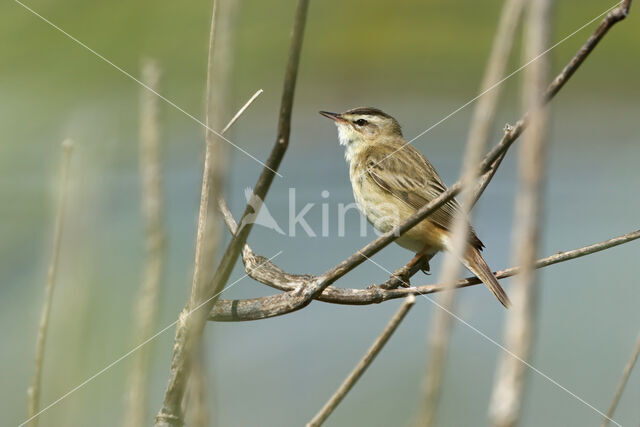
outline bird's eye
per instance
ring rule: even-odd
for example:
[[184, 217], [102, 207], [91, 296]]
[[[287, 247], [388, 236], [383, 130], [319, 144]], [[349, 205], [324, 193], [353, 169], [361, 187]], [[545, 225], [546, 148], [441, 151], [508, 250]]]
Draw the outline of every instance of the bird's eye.
[[368, 124], [367, 120], [363, 119], [357, 119], [359, 120], [355, 121], [355, 124], [359, 126], [363, 126], [367, 124]]

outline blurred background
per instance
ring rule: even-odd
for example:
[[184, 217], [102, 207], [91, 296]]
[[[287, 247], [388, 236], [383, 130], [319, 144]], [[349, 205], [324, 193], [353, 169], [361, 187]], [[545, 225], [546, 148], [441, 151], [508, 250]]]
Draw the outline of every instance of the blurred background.
[[[70, 168], [70, 192], [44, 368], [42, 406], [47, 405], [131, 349], [133, 309], [142, 276], [143, 245], [138, 164], [139, 85], [10, 0], [0, 5], [0, 125], [3, 137], [0, 150], [0, 374], [2, 425], [17, 425], [26, 419], [26, 389], [32, 376], [35, 341], [51, 244], [61, 140], [69, 136], [76, 142]], [[379, 107], [398, 118], [410, 139], [477, 95], [502, 1], [324, 1], [311, 3], [294, 107], [291, 145], [266, 202], [270, 212], [286, 231], [289, 217], [288, 188], [295, 188], [298, 210], [307, 203], [317, 204], [305, 218], [314, 230], [321, 230], [321, 203], [331, 204], [330, 237], [310, 237], [299, 227], [294, 238], [256, 226], [248, 243], [267, 258], [283, 251], [274, 262], [292, 273], [322, 273], [376, 236], [360, 237], [358, 215], [348, 214], [346, 237], [337, 238], [337, 204], [353, 202], [346, 166], [334, 126], [316, 113], [320, 110], [341, 111], [364, 104]], [[628, 20], [616, 25], [554, 101], [542, 256], [594, 243], [638, 228], [640, 81], [638, 5], [634, 5]], [[284, 426], [305, 424], [325, 402], [389, 320], [400, 300], [356, 308], [315, 302], [301, 312], [258, 322], [207, 325], [205, 337], [212, 424], [224, 426]], [[638, 334], [640, 290], [637, 281], [638, 242], [541, 270], [537, 335], [531, 364], [594, 406], [605, 411]], [[211, 2], [32, 0], [27, 5], [132, 75], [139, 76], [141, 57], [156, 58], [162, 69], [161, 93], [194, 116], [202, 118]], [[261, 160], [266, 158], [274, 141], [281, 86], [295, 1], [240, 1], [236, 19], [231, 112], [240, 107], [257, 88], [266, 90], [228, 134], [231, 140]], [[157, 331], [175, 320], [187, 297], [191, 283], [204, 147], [204, 128], [164, 102], [161, 107], [168, 248]], [[435, 306], [419, 297], [416, 305], [369, 370], [325, 424], [334, 426], [407, 424], [418, 406], [426, 353], [426, 334]], [[484, 426], [500, 349], [459, 322], [454, 329], [439, 417], [439, 426]], [[41, 426], [79, 425], [109, 426], [120, 423], [130, 359], [124, 360], [40, 416]], [[494, 270], [511, 265], [510, 236], [515, 184], [516, 143], [475, 210], [474, 226], [486, 245], [485, 257]], [[530, 370], [522, 426], [579, 426], [600, 424], [599, 414]], [[472, 106], [451, 117], [415, 142], [450, 185], [457, 179]], [[490, 337], [502, 343], [504, 311], [483, 286], [460, 290], [456, 314]], [[558, 41], [614, 4], [602, 0], [556, 1], [553, 41]], [[245, 204], [243, 189], [254, 184], [262, 166], [232, 148], [226, 197], [237, 218]], [[159, 409], [167, 379], [174, 327], [153, 341], [151, 414]], [[506, 82], [494, 139], [500, 138], [502, 125], [520, 118], [519, 74]], [[636, 425], [639, 417], [640, 375], [633, 373], [614, 418], [623, 425]], [[596, 22], [551, 51], [554, 76], [595, 29]], [[384, 281], [389, 275], [369, 262], [338, 282], [337, 286], [360, 287]], [[242, 298], [273, 294], [271, 290], [245, 277], [221, 297]], [[374, 258], [388, 270], [396, 270], [413, 255], [392, 244]], [[433, 276], [416, 275], [413, 284], [425, 284], [437, 279], [441, 255], [432, 261]], [[510, 69], [523, 62], [517, 47]], [[243, 276], [241, 265], [230, 280]]]

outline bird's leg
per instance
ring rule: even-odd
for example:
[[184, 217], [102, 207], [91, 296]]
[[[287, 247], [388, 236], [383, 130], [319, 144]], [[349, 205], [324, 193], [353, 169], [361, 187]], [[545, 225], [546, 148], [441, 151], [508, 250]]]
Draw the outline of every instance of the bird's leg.
[[430, 257], [424, 255], [421, 251], [407, 264], [394, 272], [388, 281], [380, 285], [379, 287], [385, 289], [394, 289], [398, 287], [410, 287], [410, 277], [419, 270], [429, 269], [428, 261]]

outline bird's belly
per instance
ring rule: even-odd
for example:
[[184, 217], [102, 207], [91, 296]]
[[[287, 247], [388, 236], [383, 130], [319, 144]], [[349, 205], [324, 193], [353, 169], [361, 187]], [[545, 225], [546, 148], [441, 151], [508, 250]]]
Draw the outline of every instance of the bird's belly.
[[[391, 195], [376, 188], [363, 188], [363, 185], [353, 185], [354, 195], [356, 203], [367, 219], [377, 230], [383, 233], [388, 232], [412, 215], [416, 211]], [[442, 230], [435, 226], [429, 220], [424, 220], [395, 240], [399, 245], [416, 253], [424, 251], [434, 253], [442, 248]]]

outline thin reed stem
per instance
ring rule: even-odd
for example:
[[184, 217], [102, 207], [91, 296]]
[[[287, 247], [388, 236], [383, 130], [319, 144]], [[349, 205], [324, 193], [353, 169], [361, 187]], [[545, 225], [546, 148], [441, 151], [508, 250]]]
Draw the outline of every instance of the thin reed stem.
[[[162, 170], [162, 159], [159, 133], [159, 99], [151, 92], [143, 88], [140, 94], [140, 125], [139, 164], [141, 183], [141, 196], [145, 246], [144, 269], [134, 314], [134, 342], [140, 342], [152, 335], [157, 325], [157, 316], [160, 288], [165, 269], [166, 235], [164, 228], [164, 206]], [[127, 427], [135, 427], [148, 424], [149, 388], [149, 380], [151, 357], [153, 353], [153, 346], [149, 345], [139, 349], [132, 362], [127, 389], [123, 425]], [[161, 73], [158, 65], [153, 59], [145, 59], [142, 63], [141, 81], [154, 90], [158, 92]]]
[[37, 415], [39, 411], [45, 350], [48, 329], [60, 254], [61, 243], [68, 192], [68, 186], [69, 168], [73, 144], [69, 138], [62, 142], [63, 150], [59, 175], [59, 193], [54, 225], [52, 251], [45, 286], [45, 293], [37, 336], [35, 353], [34, 372], [30, 386], [27, 391], [29, 426], [36, 427], [38, 423]]
[[415, 302], [415, 296], [409, 295], [378, 337], [364, 356], [322, 408], [307, 425], [307, 427], [316, 427], [322, 425], [340, 403], [370, 365], [395, 331]]
[[[543, 193], [545, 181], [549, 126], [549, 108], [540, 97], [549, 78], [549, 56], [542, 56], [525, 70], [523, 86], [524, 109], [529, 112], [529, 131], [524, 136], [518, 162], [518, 184], [513, 231], [514, 262], [521, 267], [521, 272], [517, 277], [512, 288], [513, 308], [507, 312], [505, 324], [505, 344], [512, 353], [503, 353], [498, 368], [497, 377], [490, 404], [490, 420], [492, 425], [498, 427], [514, 427], [521, 417], [528, 366], [521, 362], [530, 360], [535, 331], [537, 296], [535, 265], [542, 227]], [[535, 57], [548, 46], [550, 37], [551, 0], [537, 0], [528, 4], [524, 53], [527, 58]]]
[[639, 335], [631, 355], [623, 371], [622, 376], [618, 384], [614, 395], [606, 414], [606, 418], [602, 421], [602, 427], [606, 427], [611, 420], [627, 383], [631, 373], [637, 361], [640, 354], [640, 335]]
[[[460, 271], [460, 259], [464, 258], [467, 249], [470, 226], [471, 209], [478, 199], [483, 188], [478, 193], [472, 184], [478, 179], [481, 173], [478, 167], [489, 141], [490, 131], [495, 119], [501, 87], [489, 92], [479, 100], [475, 107], [467, 141], [460, 181], [465, 183], [460, 194], [460, 210], [454, 219], [451, 234], [452, 246], [445, 256], [440, 276], [440, 282], [444, 284], [445, 289], [453, 290]], [[434, 424], [440, 393], [453, 318], [448, 314], [453, 310], [456, 292], [444, 292], [438, 301], [442, 309], [434, 312], [433, 319], [428, 338], [429, 345], [428, 358], [423, 386], [423, 404], [419, 423], [429, 427]], [[491, 53], [480, 90], [484, 92], [502, 78], [511, 52], [512, 43], [524, 3], [524, 0], [506, 0], [503, 6]]]
[[[162, 408], [156, 416], [156, 426], [181, 426], [184, 422], [183, 404], [188, 383], [191, 379], [191, 369], [195, 360], [200, 360], [193, 355], [201, 351], [200, 334], [195, 333], [200, 316], [187, 314], [204, 300], [209, 291], [209, 281], [213, 271], [213, 259], [220, 234], [219, 227], [216, 223], [214, 204], [222, 190], [223, 165], [221, 144], [210, 130], [219, 122], [219, 104], [221, 99], [215, 90], [222, 90], [225, 85], [215, 86], [219, 81], [214, 68], [214, 52], [218, 45], [216, 41], [218, 20], [227, 20], [230, 16], [220, 16], [220, 0], [213, 0], [210, 31], [207, 67], [205, 118], [206, 129], [205, 136], [205, 156], [196, 239], [194, 270], [190, 297], [182, 311], [177, 326], [169, 380]], [[199, 393], [205, 389], [197, 384], [192, 389]], [[202, 419], [204, 415], [200, 414], [196, 418]], [[195, 338], [187, 341], [187, 337]], [[205, 374], [200, 372], [201, 377]], [[201, 398], [197, 397], [196, 402]]]

